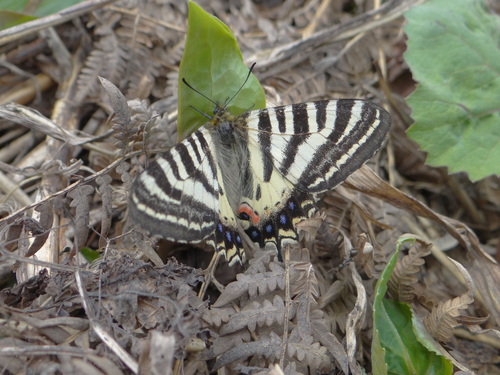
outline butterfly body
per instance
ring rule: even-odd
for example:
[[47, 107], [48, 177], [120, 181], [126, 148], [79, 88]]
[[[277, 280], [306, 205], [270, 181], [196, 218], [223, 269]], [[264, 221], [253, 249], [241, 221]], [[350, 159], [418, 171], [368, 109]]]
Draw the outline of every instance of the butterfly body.
[[296, 225], [315, 211], [314, 196], [336, 186], [368, 160], [380, 147], [390, 127], [390, 118], [388, 113], [372, 103], [360, 100], [340, 100], [303, 103], [251, 111], [235, 117], [218, 106], [211, 120], [158, 159], [136, 179], [131, 189], [130, 217], [151, 233], [174, 241], [194, 243], [206, 240], [214, 246], [216, 251], [224, 253], [230, 264], [244, 260], [243, 232], [260, 247], [275, 246], [281, 259], [280, 246], [297, 240]]

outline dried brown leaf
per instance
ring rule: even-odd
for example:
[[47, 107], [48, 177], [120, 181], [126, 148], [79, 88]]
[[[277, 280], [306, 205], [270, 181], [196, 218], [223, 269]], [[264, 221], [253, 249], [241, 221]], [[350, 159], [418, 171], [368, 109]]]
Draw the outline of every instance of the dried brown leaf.
[[170, 375], [173, 373], [173, 369], [175, 349], [175, 336], [170, 334], [166, 334], [156, 331], [150, 331], [148, 337], [145, 347], [139, 359], [139, 373], [142, 375]]
[[90, 195], [94, 193], [94, 188], [89, 185], [82, 185], [68, 193], [68, 197], [73, 198], [69, 206], [75, 208], [75, 213], [74, 217], [75, 225], [75, 248], [78, 250], [82, 248], [85, 244], [88, 236], [89, 228], [89, 220], [90, 202], [91, 198]]
[[119, 41], [116, 36], [111, 30], [111, 28], [107, 28], [107, 35], [101, 35], [99, 39], [94, 44], [90, 54], [86, 59], [78, 77], [76, 84], [76, 94], [73, 100], [77, 103], [83, 104], [88, 98], [95, 95], [99, 87], [99, 76], [104, 77], [113, 82], [120, 79], [125, 71], [126, 67], [126, 58], [127, 54], [124, 50], [124, 46]]
[[311, 314], [311, 332], [315, 340], [316, 340], [328, 350], [331, 356], [335, 359], [339, 366], [345, 373], [349, 373], [348, 357], [345, 348], [337, 338], [331, 331], [327, 324], [322, 311], [316, 308]]
[[[273, 301], [264, 300], [262, 303], [256, 301], [252, 302], [246, 306], [240, 311], [231, 316], [228, 322], [222, 326], [219, 331], [221, 335], [226, 335], [240, 330], [246, 328], [253, 332], [255, 331], [257, 326], [270, 326], [275, 323], [282, 324], [285, 314], [285, 305], [283, 299], [279, 296], [275, 294]], [[289, 312], [289, 316], [291, 319], [295, 315], [293, 309]]]
[[269, 265], [270, 271], [256, 274], [250, 274], [247, 272], [237, 275], [237, 280], [229, 284], [226, 287], [217, 300], [213, 305], [215, 307], [221, 307], [237, 300], [245, 295], [252, 297], [261, 296], [267, 293], [271, 293], [277, 290], [284, 290], [284, 269], [278, 263], [270, 263]]
[[266, 358], [272, 361], [277, 359], [279, 357], [282, 341], [278, 335], [272, 332], [268, 338], [262, 339], [255, 341], [246, 343], [242, 343], [233, 347], [217, 358], [216, 362], [212, 371], [215, 371], [233, 362], [252, 356], [257, 356]]
[[9, 289], [5, 289], [0, 292], [0, 300], [7, 305], [15, 307], [24, 308], [31, 305], [31, 303], [41, 295], [45, 294], [45, 289], [48, 284], [48, 273], [47, 269], [42, 269], [38, 274], [30, 278], [26, 281], [16, 285]]
[[411, 303], [417, 295], [417, 293], [413, 286], [413, 285], [419, 281], [415, 274], [421, 271], [421, 267], [426, 263], [422, 258], [430, 254], [432, 245], [432, 244], [416, 236], [412, 235], [416, 240], [410, 249], [408, 254], [398, 261], [388, 285], [389, 291], [393, 297], [401, 302]]
[[30, 229], [32, 234], [35, 238], [25, 255], [27, 258], [33, 255], [44, 245], [48, 238], [53, 224], [54, 215], [53, 214], [53, 207], [52, 202], [47, 202], [42, 204], [35, 209], [39, 214], [37, 215], [39, 218], [39, 224], [40, 228], [35, 231]]
[[441, 342], [449, 342], [453, 334], [452, 329], [459, 325], [457, 318], [461, 316], [461, 310], [467, 309], [474, 301], [474, 285], [470, 275], [464, 267], [457, 262], [452, 260], [452, 261], [461, 273], [466, 281], [469, 290], [460, 296], [448, 301], [441, 302], [432, 310], [431, 314], [424, 319], [424, 323], [427, 329], [435, 339]]
[[313, 342], [312, 336], [302, 337], [295, 329], [291, 334], [289, 339], [287, 342], [287, 353], [290, 357], [295, 358], [302, 364], [306, 362], [313, 372], [324, 372], [331, 371], [332, 367], [332, 359], [329, 354], [327, 348], [323, 346], [318, 342]]

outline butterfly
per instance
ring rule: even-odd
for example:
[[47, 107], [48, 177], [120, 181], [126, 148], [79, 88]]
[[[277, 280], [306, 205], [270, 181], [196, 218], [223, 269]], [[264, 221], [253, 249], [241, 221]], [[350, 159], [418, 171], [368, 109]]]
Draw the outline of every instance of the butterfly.
[[226, 106], [216, 106], [208, 122], [162, 155], [133, 182], [130, 193], [129, 217], [153, 235], [158, 235], [168, 240], [185, 243], [195, 243], [206, 241], [225, 256], [230, 265], [245, 261], [244, 234], [261, 247], [276, 247], [280, 261], [282, 246], [298, 241], [297, 224], [316, 212], [315, 199], [316, 195], [334, 188], [373, 156], [382, 144], [390, 127], [390, 114], [370, 101], [350, 99], [308, 102], [249, 111], [238, 116], [230, 114]]

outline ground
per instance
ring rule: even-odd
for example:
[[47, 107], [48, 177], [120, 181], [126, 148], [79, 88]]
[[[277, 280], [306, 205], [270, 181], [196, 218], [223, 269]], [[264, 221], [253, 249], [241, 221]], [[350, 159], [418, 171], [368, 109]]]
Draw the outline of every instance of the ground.
[[[0, 282], [0, 367], [3, 373], [162, 374], [204, 374], [216, 370], [227, 373], [372, 373], [373, 331], [383, 332], [377, 324], [376, 284], [401, 238], [408, 238], [388, 286], [389, 298], [407, 303], [428, 332], [454, 360], [455, 369], [491, 374], [498, 373], [499, 271], [497, 263], [500, 214], [500, 181], [496, 175], [472, 184], [465, 173], [450, 175], [445, 168], [427, 167], [424, 155], [405, 133], [412, 120], [404, 99], [416, 88], [405, 62], [404, 12], [420, 1], [388, 2], [375, 10], [371, 1], [235, 1], [199, 1], [201, 7], [220, 18], [236, 35], [246, 64], [257, 63], [253, 71], [265, 89], [268, 106], [326, 99], [365, 98], [387, 109], [393, 118], [389, 137], [377, 155], [334, 190], [319, 197], [319, 214], [300, 224], [303, 241], [297, 246], [284, 249], [282, 263], [273, 251], [256, 250], [243, 265], [210, 264], [213, 252], [206, 244], [182, 244], [149, 238], [127, 222], [128, 191], [132, 181], [155, 156], [176, 143], [177, 83], [187, 26], [187, 4], [183, 1], [118, 2], [58, 15], [54, 24], [42, 19], [40, 31], [32, 33], [28, 23], [10, 35], [0, 34], [3, 57], [1, 94], [0, 157]], [[98, 77], [104, 77], [118, 89], [104, 89]]]

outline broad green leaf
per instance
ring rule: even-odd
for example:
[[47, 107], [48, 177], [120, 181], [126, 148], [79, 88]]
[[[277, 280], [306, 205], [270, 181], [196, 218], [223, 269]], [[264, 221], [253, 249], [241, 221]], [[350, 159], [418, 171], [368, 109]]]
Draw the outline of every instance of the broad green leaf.
[[[248, 74], [249, 68], [244, 63], [235, 38], [227, 26], [215, 17], [207, 13], [193, 2], [189, 2], [188, 29], [185, 48], [179, 71], [178, 116], [178, 131], [180, 140], [185, 137], [209, 120], [199, 112], [212, 116], [214, 108], [214, 104], [182, 83], [182, 77], [196, 90], [222, 106], [239, 90]], [[265, 108], [265, 97], [264, 92], [257, 79], [252, 75], [234, 99], [228, 105], [228, 111], [234, 115], [238, 115], [248, 110]]]
[[427, 338], [424, 346], [421, 342], [421, 337], [428, 337], [421, 331], [425, 329], [414, 322], [414, 317], [409, 305], [395, 301], [384, 299], [387, 289], [387, 284], [396, 265], [400, 248], [406, 241], [415, 242], [414, 238], [406, 236], [399, 239], [396, 245], [396, 250], [377, 283], [373, 310], [374, 330], [372, 345], [372, 369], [374, 375], [389, 374], [438, 374], [446, 375], [452, 373], [453, 366], [447, 359], [437, 353], [437, 350], [430, 350], [426, 347], [433, 347], [432, 338]]
[[500, 174], [500, 18], [488, 13], [482, 0], [431, 0], [421, 5], [413, 8], [404, 15], [408, 21], [405, 31], [408, 37], [408, 47], [405, 58], [418, 85], [416, 90], [408, 99], [415, 123], [408, 131], [409, 136], [418, 143], [422, 149], [428, 152], [427, 163], [433, 166], [447, 166], [451, 172], [466, 171], [472, 180], [477, 180], [492, 174]]
[[80, 3], [85, 0], [43, 0], [36, 2], [28, 0], [0, 0], [0, 30], [8, 28], [31, 20], [58, 12], [73, 5]]

